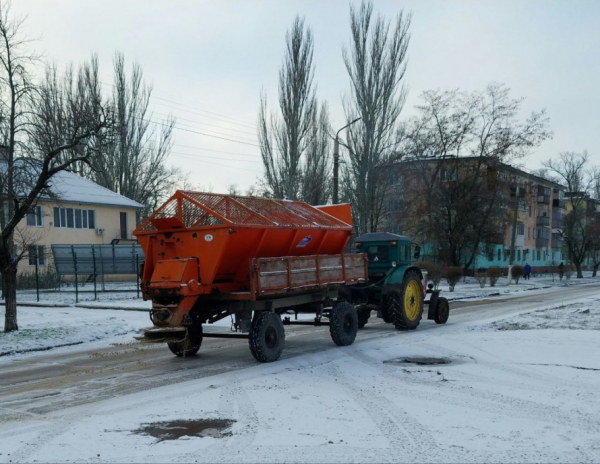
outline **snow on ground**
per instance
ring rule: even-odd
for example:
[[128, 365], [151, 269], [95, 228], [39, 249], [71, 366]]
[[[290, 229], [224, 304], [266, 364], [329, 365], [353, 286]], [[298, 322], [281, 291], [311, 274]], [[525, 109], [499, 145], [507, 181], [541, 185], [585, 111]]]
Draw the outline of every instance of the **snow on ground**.
[[[106, 283], [107, 292], [98, 292], [98, 301], [93, 301], [94, 293], [80, 293], [80, 303], [75, 303], [75, 293], [72, 285], [63, 288], [61, 292], [42, 293], [38, 304], [35, 291], [19, 291], [17, 301], [26, 304], [18, 308], [18, 320], [21, 330], [10, 334], [0, 333], [0, 362], [5, 362], [7, 355], [18, 352], [21, 357], [30, 352], [77, 344], [84, 344], [101, 340], [112, 343], [120, 340], [119, 336], [127, 335], [130, 339], [142, 329], [151, 326], [148, 315], [140, 311], [148, 311], [151, 307], [151, 302], [138, 297], [135, 288], [136, 282]], [[537, 276], [527, 281], [522, 280], [517, 284], [506, 285], [506, 279], [502, 277], [494, 287], [481, 288], [471, 276], [458, 283], [454, 292], [450, 292], [447, 285], [440, 285], [443, 295], [452, 301], [467, 299], [479, 299], [494, 296], [503, 296], [525, 291], [553, 287], [567, 287], [600, 281], [600, 277], [591, 278], [591, 272], [586, 272], [583, 279], [574, 278], [559, 280], [557, 276]], [[232, 322], [228, 317], [212, 325], [217, 330], [227, 330]], [[0, 306], [0, 321], [4, 321], [4, 307]], [[127, 311], [117, 311], [118, 309], [129, 310], [141, 310], [129, 315]], [[89, 291], [92, 284], [87, 283], [83, 288]]]
[[[417, 331], [398, 332], [381, 325], [367, 325], [361, 334], [377, 333], [377, 337], [358, 339], [352, 346], [284, 359], [272, 364], [264, 364], [69, 409], [47, 416], [32, 416], [4, 431], [0, 461], [105, 462], [594, 462], [600, 461], [600, 399], [598, 392], [600, 377], [600, 339], [598, 329], [600, 300], [596, 297], [571, 305], [536, 309], [522, 316], [470, 322], [458, 316], [442, 327], [424, 320]], [[135, 432], [147, 425], [168, 420], [226, 419], [235, 421], [221, 438], [187, 436], [176, 440], [163, 440]], [[449, 359], [450, 365], [422, 366], [406, 363], [405, 357], [433, 357]], [[286, 344], [302, 343], [291, 338]], [[201, 370], [201, 356], [195, 365]]]
[[454, 292], [449, 292], [449, 287], [443, 279], [439, 287], [443, 293], [450, 301], [466, 299], [481, 298], [491, 296], [503, 295], [538, 289], [553, 287], [568, 287], [596, 282], [600, 281], [600, 276], [592, 277], [592, 271], [584, 271], [582, 279], [576, 279], [574, 276], [569, 279], [565, 277], [561, 280], [558, 275], [546, 274], [535, 275], [528, 280], [520, 279], [518, 284], [513, 280], [510, 286], [507, 283], [507, 278], [503, 277], [498, 280], [494, 287], [491, 287], [488, 281], [482, 289], [474, 277], [464, 277], [456, 286]]
[[[101, 340], [108, 342], [115, 342], [120, 340], [120, 336], [126, 335], [129, 342], [135, 333], [141, 329], [152, 325], [147, 313], [138, 311], [96, 310], [84, 308], [64, 307], [33, 307], [23, 306], [18, 308], [18, 322], [21, 330], [9, 333], [0, 332], [0, 362], [7, 360], [16, 354], [20, 357], [34, 354], [33, 352], [57, 347], [84, 344]], [[3, 306], [0, 310], [0, 320], [4, 320], [5, 310]]]

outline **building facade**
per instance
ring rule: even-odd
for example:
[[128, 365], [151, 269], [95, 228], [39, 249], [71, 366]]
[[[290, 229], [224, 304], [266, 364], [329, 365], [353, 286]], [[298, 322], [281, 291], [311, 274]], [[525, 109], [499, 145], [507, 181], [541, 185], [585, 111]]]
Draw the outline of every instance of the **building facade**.
[[[565, 261], [563, 234], [566, 209], [565, 187], [517, 168], [492, 160], [482, 162], [480, 158], [466, 157], [452, 160], [432, 159], [421, 161], [406, 161], [395, 164], [390, 171], [390, 184], [385, 202], [386, 218], [382, 230], [411, 236], [413, 240], [423, 244], [425, 259], [433, 261], [444, 261], [433, 242], [419, 232], [419, 210], [411, 207], [421, 196], [430, 194], [429, 189], [435, 189], [437, 185], [449, 185], [467, 181], [475, 176], [481, 179], [481, 191], [469, 201], [476, 201], [482, 196], [493, 198], [496, 203], [494, 219], [490, 219], [495, 232], [486, 234], [486, 239], [479, 243], [479, 249], [473, 260], [465, 259], [465, 263], [470, 262], [469, 269], [485, 269], [493, 266], [506, 267], [510, 264], [511, 250], [514, 250], [513, 264], [529, 264], [540, 271]], [[434, 214], [453, 214], [447, 208], [439, 212], [433, 204]], [[448, 188], [448, 195], [453, 194], [452, 188]], [[468, 209], [468, 204], [459, 206]]]
[[[136, 226], [136, 213], [142, 205], [96, 184], [72, 172], [62, 170], [51, 179], [50, 194], [41, 198], [33, 209], [18, 225], [18, 230], [15, 234], [15, 256], [25, 252], [24, 257], [19, 263], [18, 272], [34, 271], [37, 262], [38, 268], [44, 268], [52, 263], [51, 244], [95, 244], [130, 243], [134, 239], [132, 233]], [[3, 207], [8, 210], [6, 202]]]

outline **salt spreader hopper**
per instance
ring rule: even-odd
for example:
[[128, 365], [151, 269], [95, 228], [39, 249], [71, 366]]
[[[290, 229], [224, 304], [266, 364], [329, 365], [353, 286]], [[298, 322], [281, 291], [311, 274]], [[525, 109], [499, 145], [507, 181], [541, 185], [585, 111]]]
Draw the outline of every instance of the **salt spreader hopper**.
[[[262, 363], [279, 359], [284, 345], [284, 324], [329, 325], [332, 340], [339, 346], [352, 344], [356, 336], [358, 320], [356, 310], [348, 300], [348, 286], [366, 282], [368, 278], [366, 254], [342, 254], [352, 232], [350, 204], [314, 207], [303, 202], [184, 191], [177, 191], [170, 199], [137, 228], [134, 232], [145, 253], [146, 259], [141, 271], [143, 298], [153, 302], [151, 316], [154, 327], [145, 331], [145, 340], [167, 342], [172, 352], [179, 356], [191, 356], [198, 351], [204, 337], [231, 337], [248, 339], [252, 355]], [[202, 325], [212, 323], [232, 315], [232, 328], [235, 333], [203, 333]], [[315, 317], [309, 320], [297, 320], [298, 313], [313, 313]], [[288, 316], [282, 319], [283, 314], [296, 314], [295, 320]]]

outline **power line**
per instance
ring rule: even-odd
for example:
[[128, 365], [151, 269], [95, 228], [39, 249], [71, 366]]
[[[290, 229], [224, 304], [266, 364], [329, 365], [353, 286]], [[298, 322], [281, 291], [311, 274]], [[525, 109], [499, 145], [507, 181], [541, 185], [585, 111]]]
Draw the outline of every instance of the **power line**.
[[[196, 134], [215, 138], [251, 146], [259, 147], [259, 145], [229, 138], [213, 135], [198, 131], [196, 131], [179, 127], [174, 123], [173, 128], [183, 131]], [[148, 119], [142, 118], [144, 121], [160, 125], [164, 127], [168, 127], [167, 124], [162, 123]]]
[[259, 155], [253, 154], [255, 155], [250, 154], [233, 152], [217, 150], [198, 147], [186, 145], [176, 144], [172, 145], [174, 146], [184, 148], [188, 148], [197, 150], [214, 152], [219, 153], [236, 155], [250, 157], [256, 157], [261, 155]]
[[[194, 111], [182, 108], [175, 107], [171, 105], [168, 105], [164, 103], [158, 103], [154, 102], [155, 105], [163, 106], [168, 108], [193, 114], [200, 116], [209, 118], [230, 124], [237, 125], [242, 127], [246, 129], [253, 129], [257, 127], [254, 125], [249, 125], [242, 123], [226, 120], [218, 116], [212, 116], [200, 113], [198, 111]], [[151, 96], [150, 98], [152, 99], [156, 98]]]
[[[186, 121], [193, 122], [200, 125], [215, 127], [225, 130], [234, 131], [240, 133], [251, 135], [255, 136], [257, 134], [253, 132], [248, 132], [236, 129], [232, 129], [227, 127], [217, 125], [199, 121], [181, 117], [177, 115], [177, 120], [182, 120]], [[162, 113], [158, 113], [153, 111], [152, 114], [157, 114], [164, 117], [168, 117], [169, 115]]]
[[210, 159], [214, 159], [226, 161], [242, 162], [257, 163], [263, 163], [259, 160], [247, 160], [236, 158], [216, 157], [204, 155], [196, 155], [187, 153], [183, 153], [174, 151], [170, 151], [169, 154], [175, 154], [173, 155], [183, 156], [192, 159], [203, 159], [205, 158]]
[[[234, 135], [232, 134], [224, 133], [217, 131], [209, 129], [201, 129], [204, 131], [209, 133], [224, 136], [231, 137]], [[186, 127], [191, 128], [196, 128], [197, 126], [189, 124], [179, 122], [179, 118], [176, 118], [175, 124]], [[248, 142], [256, 142], [256, 140], [254, 139], [249, 139], [244, 137], [240, 137], [235, 139]]]
[[241, 119], [221, 114], [221, 113], [214, 112], [207, 110], [202, 109], [198, 107], [186, 104], [171, 100], [159, 97], [150, 97], [160, 100], [186, 107], [194, 109], [198, 111], [204, 112], [233, 120], [253, 127], [257, 127], [256, 124], [245, 121]]

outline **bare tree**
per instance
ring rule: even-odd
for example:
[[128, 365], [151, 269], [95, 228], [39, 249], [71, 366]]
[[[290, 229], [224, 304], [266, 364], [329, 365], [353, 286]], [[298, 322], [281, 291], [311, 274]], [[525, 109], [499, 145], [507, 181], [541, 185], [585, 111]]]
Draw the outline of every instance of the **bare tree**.
[[[49, 194], [53, 176], [61, 171], [69, 169], [79, 163], [88, 163], [98, 139], [102, 139], [104, 130], [111, 125], [111, 113], [97, 91], [98, 86], [94, 79], [93, 63], [83, 65], [76, 76], [72, 73], [62, 80], [58, 80], [53, 72], [47, 73], [45, 81], [38, 85], [34, 82], [27, 70], [33, 57], [26, 49], [27, 41], [22, 39], [21, 31], [22, 21], [12, 19], [9, 3], [0, 3], [0, 89], [2, 114], [7, 116], [0, 119], [0, 131], [4, 138], [6, 155], [0, 174], [0, 184], [3, 199], [8, 203], [6, 208], [1, 208], [0, 259], [0, 270], [5, 280], [5, 332], [18, 330], [16, 292], [17, 263], [27, 251], [19, 224], [32, 210], [40, 196]], [[20, 253], [14, 254], [15, 238], [20, 238]]]
[[315, 113], [316, 122], [315, 120], [311, 126], [310, 143], [306, 151], [304, 167], [302, 175], [301, 199], [312, 205], [319, 205], [326, 204], [331, 195], [331, 171], [330, 158], [329, 154], [331, 150], [331, 126], [329, 120], [329, 113], [327, 104], [323, 103], [318, 115]]
[[348, 123], [359, 115], [363, 121], [348, 128], [348, 150], [350, 162], [346, 169], [345, 182], [350, 184], [345, 189], [353, 204], [356, 226], [359, 233], [376, 230], [380, 222], [386, 183], [381, 181], [381, 169], [397, 151], [402, 134], [398, 120], [405, 101], [406, 89], [403, 84], [407, 61], [406, 55], [410, 38], [409, 31], [411, 16], [399, 13], [393, 26], [381, 16], [373, 20], [373, 3], [363, 1], [358, 9], [350, 6], [351, 42], [349, 47], [343, 49], [343, 58], [350, 78], [351, 88], [351, 97], [344, 100], [345, 113]]
[[155, 122], [149, 108], [152, 87], [144, 83], [142, 67], [135, 62], [132, 66], [131, 73], [128, 77], [123, 53], [116, 53], [114, 60], [114, 81], [112, 97], [112, 105], [115, 109], [115, 125], [112, 131], [107, 134], [107, 143], [103, 152], [91, 159], [92, 165], [91, 169], [84, 170], [84, 174], [98, 184], [140, 203], [145, 206], [140, 215], [145, 216], [155, 209], [169, 193], [180, 175], [176, 169], [167, 167], [166, 161], [173, 144], [173, 131], [175, 120], [169, 116], [164, 122]]
[[279, 74], [279, 102], [280, 116], [268, 116], [266, 95], [262, 94], [258, 123], [258, 135], [261, 153], [265, 170], [266, 184], [275, 198], [299, 199], [302, 191], [302, 159], [314, 144], [313, 137], [319, 133], [314, 128], [317, 121], [317, 103], [312, 83], [314, 74], [312, 63], [313, 55], [313, 37], [311, 29], [305, 26], [304, 19], [296, 17], [290, 31], [286, 33], [286, 51], [283, 64]]
[[[402, 148], [403, 155], [410, 160], [407, 164], [409, 170], [404, 177], [413, 179], [411, 186], [403, 188], [407, 193], [406, 212], [410, 230], [415, 232], [423, 241], [435, 244], [447, 264], [469, 268], [480, 251], [482, 243], [498, 243], [502, 226], [510, 221], [520, 201], [516, 185], [508, 178], [503, 180], [498, 176], [503, 164], [522, 157], [552, 134], [547, 129], [548, 120], [543, 111], [531, 114], [524, 122], [519, 121], [518, 115], [522, 99], [510, 99], [508, 89], [501, 85], [493, 84], [483, 92], [433, 91], [423, 93], [423, 103], [417, 107], [421, 114], [410, 122], [407, 139]], [[508, 204], [512, 205], [510, 212], [506, 209]]]
[[565, 215], [564, 224], [564, 229], [561, 233], [568, 250], [570, 259], [577, 269], [577, 278], [583, 278], [581, 267], [592, 245], [592, 241], [593, 203], [590, 196], [593, 192], [595, 174], [596, 170], [590, 166], [590, 157], [586, 151], [582, 153], [567, 152], [561, 153], [558, 159], [551, 159], [542, 163], [548, 171], [559, 178], [567, 187], [567, 199], [571, 204], [571, 210]]

